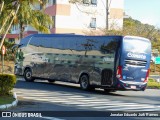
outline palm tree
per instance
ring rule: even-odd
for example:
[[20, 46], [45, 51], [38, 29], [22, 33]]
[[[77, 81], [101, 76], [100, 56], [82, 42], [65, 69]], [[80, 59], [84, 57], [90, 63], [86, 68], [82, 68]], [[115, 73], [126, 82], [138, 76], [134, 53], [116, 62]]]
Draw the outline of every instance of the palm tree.
[[20, 8], [15, 20], [14, 24], [19, 24], [20, 32], [20, 39], [23, 38], [24, 25], [30, 25], [37, 30], [44, 33], [48, 33], [51, 31], [48, 28], [49, 25], [52, 24], [52, 21], [50, 16], [46, 14], [44, 14], [43, 10], [37, 10], [33, 9], [33, 6], [39, 2], [40, 2], [40, 4], [44, 5], [44, 2], [45, 4], [47, 0], [19, 0]]
[[4, 6], [4, 1], [1, 1], [0, 11], [0, 15], [2, 11]]
[[1, 28], [0, 26], [0, 32], [1, 34], [5, 32], [8, 25], [11, 17], [12, 17], [14, 10], [12, 4], [13, 3], [8, 1], [10, 0], [6, 0], [5, 2], [1, 0], [0, 5], [1, 6], [0, 11], [0, 24]]
[[0, 48], [2, 47], [5, 37], [9, 30], [12, 23], [17, 24], [19, 24], [20, 28], [20, 39], [23, 38], [23, 30], [24, 32], [23, 26], [26, 25], [30, 25], [36, 29], [37, 30], [44, 33], [48, 33], [50, 32], [48, 28], [49, 25], [52, 24], [52, 21], [49, 15], [44, 14], [43, 9], [42, 11], [33, 9], [33, 5], [37, 5], [40, 4], [43, 6], [46, 4], [47, 0], [4, 0], [6, 1], [2, 0], [0, 2], [1, 6], [0, 11], [0, 27], [1, 25], [0, 34], [6, 33], [1, 41]]
[[[53, 23], [53, 22], [49, 16], [50, 15], [45, 14], [42, 8], [41, 12], [40, 10], [37, 10], [32, 7], [39, 4], [41, 4], [43, 7], [46, 4], [47, 0], [6, 0], [2, 2], [4, 2], [4, 6], [0, 16], [0, 26], [2, 26], [5, 21], [11, 17], [15, 10], [16, 9], [14, 5], [13, 7], [13, 2], [15, 1], [20, 4], [20, 7], [18, 12], [16, 16], [15, 17], [13, 24], [19, 24], [20, 28], [20, 38], [23, 38], [23, 29], [24, 25], [30, 25], [37, 30], [44, 33], [48, 33], [50, 32], [48, 28], [49, 25]], [[9, 19], [8, 22], [5, 24], [9, 23]], [[9, 14], [10, 16], [10, 17], [8, 16]], [[5, 31], [4, 28], [3, 31]], [[7, 27], [2, 27], [5, 28]]]
[[[4, 7], [4, 3], [5, 5], [4, 1], [1, 1], [1, 9], [0, 13], [1, 17], [0, 16], [1, 19], [0, 20], [1, 30], [0, 28], [0, 33], [3, 33], [4, 31], [4, 35], [1, 41], [0, 46], [0, 50], [4, 42], [6, 35], [8, 32], [13, 22], [15, 16], [16, 16], [20, 6], [21, 5], [17, 2], [16, 1], [13, 5], [11, 1], [10, 2], [7, 0], [5, 1], [10, 3], [6, 4], [8, 5]], [[16, 7], [15, 6], [17, 7], [15, 13], [14, 10], [12, 8]], [[5, 16], [8, 14], [9, 14], [9, 16]], [[1, 12], [4, 11], [6, 12]]]

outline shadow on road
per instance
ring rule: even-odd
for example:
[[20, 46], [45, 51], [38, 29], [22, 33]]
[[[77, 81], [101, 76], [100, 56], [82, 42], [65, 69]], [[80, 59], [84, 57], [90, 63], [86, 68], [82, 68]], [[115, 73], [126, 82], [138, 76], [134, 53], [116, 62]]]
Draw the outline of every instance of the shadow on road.
[[69, 94], [80, 95], [86, 97], [94, 96], [95, 95], [99, 95], [100, 99], [104, 97], [110, 98], [116, 100], [121, 100], [121, 99], [126, 102], [133, 102], [148, 103], [155, 104], [159, 105], [160, 96], [156, 95], [153, 94], [151, 90], [150, 94], [149, 96], [148, 92], [138, 91], [140, 92], [132, 91], [126, 91], [122, 92], [120, 91], [108, 93], [104, 92], [102, 89], [98, 89], [90, 91], [85, 91], [80, 88], [78, 84], [73, 84], [64, 82], [60, 82], [56, 81], [55, 83], [49, 83], [45, 81], [37, 80], [35, 81], [37, 82], [27, 82], [20, 80], [22, 81], [18, 81], [15, 87], [16, 88], [26, 89], [33, 90], [39, 90], [53, 92], [58, 92], [62, 94]]
[[44, 80], [36, 80], [35, 82], [31, 82], [19, 81], [18, 82], [15, 87], [16, 88], [30, 89], [35, 90], [41, 90], [59, 92], [65, 92], [65, 93], [67, 92], [77, 94], [85, 93], [85, 95], [89, 94], [93, 94], [91, 95], [95, 94], [104, 95], [119, 96], [124, 96], [126, 95], [117, 94], [116, 92], [112, 92], [108, 93], [109, 92], [104, 92], [103, 89], [99, 89], [86, 91], [81, 89], [79, 85], [80, 84], [75, 84], [63, 82], [56, 81], [55, 83], [49, 83]]

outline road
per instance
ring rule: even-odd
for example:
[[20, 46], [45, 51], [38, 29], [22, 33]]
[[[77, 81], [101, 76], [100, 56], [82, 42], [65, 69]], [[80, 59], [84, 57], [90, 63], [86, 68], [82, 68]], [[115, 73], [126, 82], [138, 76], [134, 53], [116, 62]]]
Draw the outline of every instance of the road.
[[[120, 113], [120, 111], [124, 111], [128, 112], [132, 111], [137, 112], [142, 111], [140, 112], [149, 111], [160, 111], [160, 90], [147, 89], [146, 91], [119, 91], [110, 93], [106, 93], [99, 89], [94, 90], [96, 91], [84, 91], [80, 89], [79, 85], [72, 84], [68, 83], [58, 82], [53, 83], [49, 83], [45, 81], [37, 81], [33, 83], [29, 82], [25, 82], [23, 79], [19, 79], [14, 89], [14, 92], [16, 92], [19, 100], [18, 107], [13, 108], [10, 110], [15, 112], [24, 111], [30, 111], [43, 112], [43, 118], [40, 119], [63, 120], [72, 120], [76, 119], [77, 120], [81, 120], [81, 116], [84, 119], [88, 120], [88, 117], [92, 118], [92, 120], [99, 120], [100, 118], [106, 120], [104, 113], [101, 117], [102, 112], [100, 111], [110, 111], [114, 113], [116, 110], [116, 113]], [[131, 117], [131, 120], [137, 120], [137, 118]], [[109, 117], [108, 119], [112, 119], [115, 117]], [[77, 116], [73, 118], [74, 114], [75, 115]], [[151, 119], [149, 118], [144, 118], [147, 119]], [[66, 112], [69, 111], [71, 112]]]

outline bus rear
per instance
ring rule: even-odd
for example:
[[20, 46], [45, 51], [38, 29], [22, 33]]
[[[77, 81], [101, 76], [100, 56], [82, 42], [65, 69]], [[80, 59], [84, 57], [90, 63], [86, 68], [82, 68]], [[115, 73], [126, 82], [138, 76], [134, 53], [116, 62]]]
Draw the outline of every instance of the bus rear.
[[118, 81], [117, 85], [118, 89], [127, 90], [140, 90], [142, 91], [146, 89], [148, 79], [149, 75], [150, 62], [151, 58], [151, 42], [147, 39], [139, 37], [133, 37], [127, 36], [123, 38], [122, 42], [121, 57], [119, 62], [119, 66], [117, 68], [117, 72], [116, 74]]

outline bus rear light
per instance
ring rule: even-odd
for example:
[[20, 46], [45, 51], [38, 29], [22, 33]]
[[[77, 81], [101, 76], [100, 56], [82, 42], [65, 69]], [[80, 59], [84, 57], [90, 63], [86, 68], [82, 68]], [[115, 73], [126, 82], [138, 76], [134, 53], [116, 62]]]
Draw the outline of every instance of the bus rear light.
[[142, 82], [148, 82], [149, 75], [150, 69], [148, 69], [146, 75], [145, 80]]
[[122, 66], [118, 66], [117, 68], [117, 72], [116, 77], [120, 80], [122, 80]]

